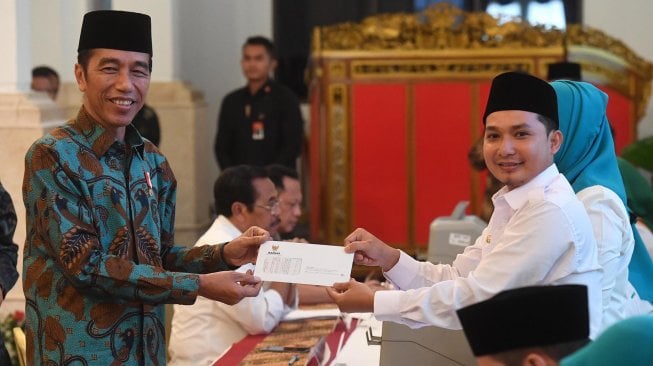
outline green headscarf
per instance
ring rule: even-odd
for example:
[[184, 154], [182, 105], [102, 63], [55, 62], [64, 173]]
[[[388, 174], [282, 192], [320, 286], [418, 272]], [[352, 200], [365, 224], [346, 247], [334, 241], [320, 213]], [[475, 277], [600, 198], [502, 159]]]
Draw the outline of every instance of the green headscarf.
[[653, 364], [653, 316], [649, 315], [630, 317], [611, 326], [593, 342], [587, 345], [571, 355], [561, 360], [560, 366], [611, 366], [615, 365], [646, 366]]
[[629, 207], [638, 217], [642, 219], [646, 226], [653, 231], [653, 190], [648, 182], [637, 169], [628, 161], [622, 158], [618, 158], [619, 167], [624, 183], [628, 200]]
[[[576, 193], [586, 188], [597, 185], [608, 188], [620, 197], [625, 207], [627, 207], [626, 190], [618, 167], [613, 140], [606, 114], [608, 96], [590, 83], [562, 80], [551, 83], [557, 94], [560, 129], [563, 135], [563, 145], [553, 158], [559, 170], [569, 181]], [[635, 246], [629, 268], [629, 280], [642, 299], [653, 300], [653, 262], [648, 254], [636, 228], [632, 225], [635, 242]]]

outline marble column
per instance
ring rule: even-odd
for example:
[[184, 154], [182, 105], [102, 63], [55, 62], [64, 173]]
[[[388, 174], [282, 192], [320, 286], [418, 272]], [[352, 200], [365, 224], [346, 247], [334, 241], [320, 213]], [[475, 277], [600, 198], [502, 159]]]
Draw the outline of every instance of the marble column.
[[[3, 55], [0, 59], [0, 135], [2, 139], [0, 146], [0, 180], [11, 196], [15, 207], [18, 219], [14, 240], [19, 246], [18, 270], [22, 273], [22, 250], [25, 239], [25, 211], [22, 199], [22, 183], [24, 171], [24, 156], [31, 144], [48, 130], [64, 122], [64, 118], [60, 109], [45, 94], [29, 92], [29, 84], [31, 76], [30, 48], [23, 45], [29, 44], [30, 30], [30, 1], [18, 0], [2, 0], [0, 4], [0, 42], [3, 46]], [[0, 308], [0, 315], [24, 308], [24, 297], [21, 284], [22, 278], [19, 278], [18, 282], [7, 295]]]
[[160, 149], [168, 159], [178, 182], [175, 225], [175, 238], [178, 245], [192, 246], [195, 242], [210, 226], [209, 205], [213, 202], [212, 181], [206, 173], [212, 157], [211, 149], [205, 141], [205, 137], [208, 131], [206, 113], [206, 105], [203, 94], [184, 82], [178, 81], [156, 81], [151, 84], [147, 103], [153, 107], [159, 118], [161, 133]]

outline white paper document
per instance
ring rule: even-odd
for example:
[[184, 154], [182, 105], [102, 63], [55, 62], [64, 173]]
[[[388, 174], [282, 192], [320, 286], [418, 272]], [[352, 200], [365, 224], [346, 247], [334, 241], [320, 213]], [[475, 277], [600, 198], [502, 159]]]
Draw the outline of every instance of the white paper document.
[[273, 241], [268, 241], [260, 246], [256, 263], [254, 275], [259, 277], [264, 281], [268, 281], [329, 286], [336, 282], [347, 282], [350, 278], [353, 261], [353, 253], [345, 253], [344, 247], [340, 246], [300, 243]]

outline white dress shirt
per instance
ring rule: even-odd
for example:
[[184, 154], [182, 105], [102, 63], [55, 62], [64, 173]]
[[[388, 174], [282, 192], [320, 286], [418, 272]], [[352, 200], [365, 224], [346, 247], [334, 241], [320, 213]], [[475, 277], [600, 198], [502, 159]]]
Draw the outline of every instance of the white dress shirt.
[[[278, 292], [268, 288], [270, 283], [264, 283], [261, 290], [257, 296], [245, 298], [233, 306], [199, 296], [193, 305], [173, 305], [174, 310], [169, 347], [170, 361], [169, 365], [212, 365], [232, 344], [237, 342], [249, 334], [269, 333], [287, 313], [296, 307], [297, 301], [297, 293], [294, 307], [286, 306]], [[195, 245], [216, 244], [231, 241], [242, 233], [225, 217], [220, 215], [205, 234], [199, 239]], [[237, 271], [245, 271], [254, 266], [247, 265], [240, 267]]]
[[602, 186], [591, 186], [577, 193], [577, 196], [583, 204], [589, 216], [598, 248], [598, 261], [603, 270], [602, 285], [602, 294], [603, 312], [602, 329], [605, 329], [616, 322], [626, 317], [626, 305], [628, 297], [628, 267], [634, 247], [634, 239], [630, 223], [630, 219], [622, 200], [611, 190]]
[[504, 187], [493, 196], [495, 210], [488, 225], [476, 242], [456, 258], [452, 265], [438, 265], [414, 260], [402, 252], [398, 263], [385, 275], [400, 291], [376, 291], [374, 301], [374, 315], [380, 320], [402, 323], [412, 327], [432, 325], [453, 329], [461, 329], [455, 310], [489, 298], [503, 290], [534, 285], [585, 284], [588, 288], [590, 319], [590, 336], [594, 337], [600, 330], [602, 314], [601, 303], [601, 268], [598, 263], [596, 245], [588, 215], [566, 179], [558, 171], [554, 164], [526, 184], [510, 191]]

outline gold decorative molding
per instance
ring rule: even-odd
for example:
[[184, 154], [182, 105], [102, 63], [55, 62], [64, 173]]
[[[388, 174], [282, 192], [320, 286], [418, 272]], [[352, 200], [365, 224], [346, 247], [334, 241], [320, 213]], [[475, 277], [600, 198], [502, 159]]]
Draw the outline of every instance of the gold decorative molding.
[[329, 70], [329, 74], [330, 78], [336, 79], [339, 78], [346, 78], [347, 76], [347, 70], [345, 62], [341, 61], [333, 61], [328, 64]]
[[597, 79], [601, 80], [602, 84], [608, 85], [617, 90], [621, 93], [632, 98], [633, 91], [629, 87], [629, 80], [624, 73], [624, 70], [617, 70], [597, 64], [586, 62], [580, 62], [584, 77], [589, 78]]
[[348, 160], [349, 152], [348, 120], [349, 106], [348, 87], [344, 84], [331, 84], [328, 88], [328, 136], [327, 167], [328, 175], [327, 190], [329, 199], [326, 203], [328, 209], [326, 238], [329, 243], [340, 242], [349, 232], [350, 215], [348, 210], [349, 204], [349, 164]]
[[[637, 121], [641, 119], [649, 102], [653, 77], [653, 64], [637, 55], [624, 43], [597, 29], [575, 24], [569, 25], [566, 31], [542, 26], [534, 26], [518, 18], [503, 23], [485, 12], [466, 12], [448, 3], [439, 3], [419, 13], [401, 13], [383, 14], [367, 17], [359, 23], [350, 22], [314, 28], [312, 42], [313, 59], [330, 58], [328, 69], [336, 77], [347, 78], [348, 71], [352, 78], [425, 77], [467, 77], [471, 74], [480, 77], [491, 77], [506, 70], [522, 70], [545, 78], [547, 65], [565, 58], [581, 64], [584, 72], [593, 75], [601, 82], [622, 92], [634, 101]], [[347, 63], [330, 64], [336, 57], [351, 61], [349, 68], [344, 67]], [[538, 62], [527, 65], [521, 62], [521, 58], [532, 60], [533, 56], [539, 57]]]
[[632, 71], [649, 80], [653, 77], [653, 64], [650, 62], [638, 56], [627, 46], [621, 41], [612, 37], [597, 29], [580, 25], [570, 25], [567, 30], [567, 46], [570, 48], [576, 46], [583, 46], [595, 49], [604, 53], [604, 56], [611, 55], [623, 61]]
[[473, 76], [479, 77], [490, 78], [502, 72], [517, 70], [532, 73], [534, 69], [534, 64], [532, 59], [525, 58], [521, 59], [514, 58], [509, 60], [485, 59], [445, 59], [438, 60], [416, 59], [386, 60], [355, 60], [351, 62], [351, 71], [352, 79], [361, 78], [393, 77], [404, 78], [415, 77], [419, 78], [436, 76], [441, 77], [461, 77], [467, 79]]
[[484, 12], [466, 12], [448, 3], [439, 3], [419, 13], [411, 14], [402, 13], [384, 14], [367, 17], [359, 23], [350, 22], [327, 26], [316, 27], [313, 32], [313, 51], [336, 50], [437, 50], [499, 48], [529, 48], [558, 47], [563, 44], [563, 32], [557, 29], [552, 29], [541, 26], [532, 26], [519, 18], [500, 25], [499, 20]]
[[569, 51], [569, 59], [581, 64], [584, 77], [590, 81], [598, 81], [617, 90], [634, 101], [635, 107], [635, 120], [639, 121], [644, 115], [651, 96], [651, 80], [653, 80], [653, 64], [637, 55], [626, 45], [621, 41], [610, 36], [599, 30], [585, 26], [577, 25], [570, 25], [567, 30], [566, 47]]
[[636, 83], [635, 88], [639, 90], [636, 94], [636, 111], [635, 120], [640, 121], [645, 114], [650, 99], [651, 93], [651, 79], [644, 81], [640, 81]]

